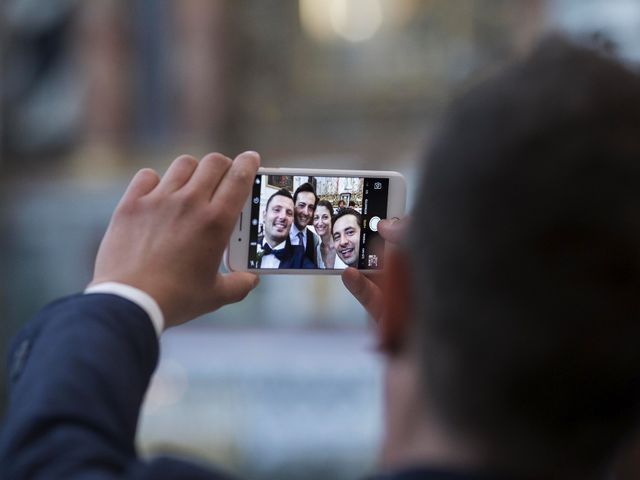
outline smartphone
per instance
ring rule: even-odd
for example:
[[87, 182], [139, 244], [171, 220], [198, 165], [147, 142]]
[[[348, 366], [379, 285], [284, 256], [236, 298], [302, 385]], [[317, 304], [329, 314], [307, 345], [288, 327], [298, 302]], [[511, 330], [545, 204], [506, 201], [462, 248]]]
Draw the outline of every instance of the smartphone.
[[224, 257], [226, 268], [231, 271], [250, 271], [262, 274], [338, 274], [349, 266], [371, 272], [383, 269], [385, 244], [377, 230], [378, 222], [383, 219], [400, 217], [404, 214], [406, 199], [406, 181], [400, 173], [389, 171], [368, 171], [280, 168], [261, 168], [256, 175], [252, 193], [243, 207]]

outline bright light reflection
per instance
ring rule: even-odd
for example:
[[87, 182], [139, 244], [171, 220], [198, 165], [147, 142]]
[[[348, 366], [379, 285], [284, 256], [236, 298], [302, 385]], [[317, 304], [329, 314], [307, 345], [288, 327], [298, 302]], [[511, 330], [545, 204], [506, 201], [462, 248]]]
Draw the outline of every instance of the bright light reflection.
[[316, 40], [324, 42], [334, 40], [339, 37], [352, 42], [360, 42], [372, 38], [382, 25], [384, 17], [383, 7], [396, 15], [398, 10], [404, 11], [405, 1], [393, 0], [394, 4], [387, 0], [383, 6], [383, 0], [299, 0], [300, 21], [309, 35]]
[[377, 32], [381, 25], [383, 20], [382, 11], [380, 0], [331, 0], [329, 3], [329, 12], [331, 21], [331, 25], [336, 33], [345, 39], [352, 42], [360, 42], [370, 39]]
[[148, 413], [155, 413], [164, 408], [172, 406], [181, 401], [188, 388], [188, 377], [187, 372], [182, 364], [172, 359], [163, 359], [153, 377], [145, 399], [145, 408]]
[[335, 33], [332, 27], [329, 12], [329, 2], [322, 0], [300, 0], [299, 5], [300, 20], [305, 29], [310, 36], [316, 40], [321, 41], [330, 41], [335, 37]]

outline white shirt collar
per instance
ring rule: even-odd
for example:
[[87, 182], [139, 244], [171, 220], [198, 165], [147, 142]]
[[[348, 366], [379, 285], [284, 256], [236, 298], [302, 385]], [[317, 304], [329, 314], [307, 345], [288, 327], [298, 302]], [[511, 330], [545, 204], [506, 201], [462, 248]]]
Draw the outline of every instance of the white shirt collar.
[[307, 227], [300, 231], [294, 222], [290, 230], [290, 234], [289, 236], [292, 244], [294, 245], [298, 245], [299, 241], [298, 237], [298, 233], [303, 233], [302, 242], [303, 247], [306, 249], [307, 243], [307, 237], [306, 230], [307, 232]]
[[295, 223], [292, 223], [292, 226], [290, 230], [290, 238], [297, 238], [297, 235], [299, 232], [306, 233], [306, 226], [303, 230], [299, 230]]
[[[286, 247], [286, 240], [282, 242], [275, 247], [272, 247], [272, 250], [277, 250], [282, 249]], [[266, 240], [264, 237], [260, 250], [264, 250], [263, 246], [265, 243], [269, 243]]]

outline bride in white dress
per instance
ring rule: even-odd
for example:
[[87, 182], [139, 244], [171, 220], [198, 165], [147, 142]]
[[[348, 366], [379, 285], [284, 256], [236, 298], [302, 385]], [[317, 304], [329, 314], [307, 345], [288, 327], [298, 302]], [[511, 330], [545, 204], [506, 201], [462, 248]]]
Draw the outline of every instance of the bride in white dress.
[[346, 264], [336, 255], [336, 251], [332, 237], [331, 226], [332, 228], [331, 220], [333, 212], [333, 208], [330, 202], [326, 200], [319, 200], [316, 206], [313, 219], [313, 226], [321, 241], [318, 248], [320, 253], [317, 257], [318, 267], [324, 269], [342, 269], [346, 268]]

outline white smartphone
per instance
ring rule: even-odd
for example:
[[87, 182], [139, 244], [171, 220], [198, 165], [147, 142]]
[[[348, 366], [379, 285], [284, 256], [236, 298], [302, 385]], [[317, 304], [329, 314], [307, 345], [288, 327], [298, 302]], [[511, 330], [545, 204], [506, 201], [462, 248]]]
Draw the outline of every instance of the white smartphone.
[[260, 168], [256, 176], [252, 194], [244, 206], [233, 232], [224, 258], [227, 269], [231, 271], [250, 271], [258, 273], [301, 274], [338, 274], [348, 266], [368, 271], [381, 270], [384, 265], [384, 243], [376, 229], [381, 219], [399, 218], [404, 214], [406, 199], [406, 181], [400, 173], [388, 171], [329, 170], [318, 169]]

